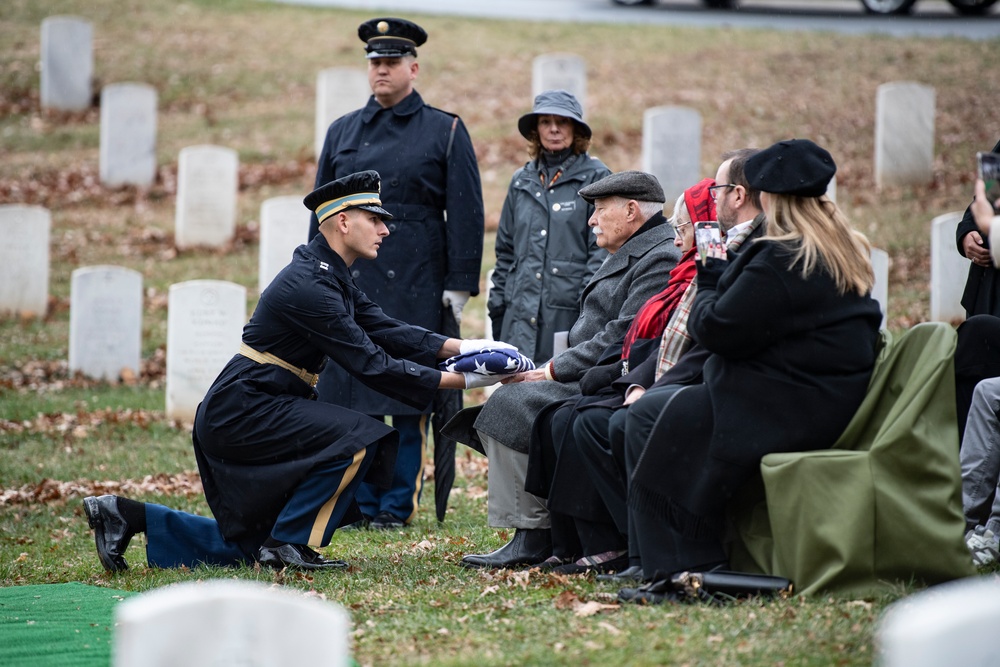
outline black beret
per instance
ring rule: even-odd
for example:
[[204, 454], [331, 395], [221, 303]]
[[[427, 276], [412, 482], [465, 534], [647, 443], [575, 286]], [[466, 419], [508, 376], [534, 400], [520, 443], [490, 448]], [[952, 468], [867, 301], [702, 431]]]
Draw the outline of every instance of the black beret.
[[592, 203], [597, 199], [618, 196], [632, 200], [665, 203], [664, 191], [655, 176], [641, 171], [623, 171], [610, 175], [579, 190], [579, 195], [588, 202]]
[[401, 57], [407, 55], [417, 56], [416, 47], [421, 46], [427, 39], [427, 32], [418, 25], [405, 19], [387, 17], [372, 19], [361, 24], [358, 29], [359, 38], [366, 43], [367, 59]]
[[518, 130], [527, 140], [537, 129], [539, 115], [554, 115], [569, 118], [575, 121], [579, 134], [587, 138], [592, 137], [592, 130], [583, 120], [582, 107], [574, 95], [567, 91], [559, 89], [543, 91], [535, 97], [532, 112], [521, 116], [518, 122]]
[[381, 207], [380, 192], [380, 177], [377, 171], [369, 170], [351, 174], [327, 183], [316, 189], [304, 198], [303, 202], [306, 207], [316, 213], [319, 224], [336, 213], [353, 208], [360, 208], [377, 214], [384, 220], [391, 220], [393, 216]]
[[801, 139], [792, 139], [779, 142], [751, 156], [745, 163], [744, 173], [750, 187], [763, 192], [808, 197], [818, 197], [825, 194], [828, 185], [836, 172], [836, 166], [830, 153], [809, 140]]

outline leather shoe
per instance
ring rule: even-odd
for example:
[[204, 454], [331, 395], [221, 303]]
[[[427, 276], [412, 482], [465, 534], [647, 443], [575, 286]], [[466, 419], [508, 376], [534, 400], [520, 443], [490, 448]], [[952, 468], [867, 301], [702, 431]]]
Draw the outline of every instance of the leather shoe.
[[123, 555], [135, 533], [119, 512], [117, 505], [117, 497], [112, 495], [103, 495], [98, 497], [90, 496], [84, 498], [83, 503], [89, 526], [94, 530], [96, 547], [101, 564], [109, 572], [126, 571], [128, 567]]
[[516, 529], [514, 536], [506, 545], [488, 554], [472, 554], [462, 557], [461, 566], [469, 568], [487, 568], [494, 569], [536, 565], [545, 561], [552, 553], [551, 531], [546, 529]]
[[642, 582], [643, 578], [643, 570], [641, 565], [632, 565], [627, 568], [618, 572], [610, 573], [598, 574], [596, 578], [599, 581], [608, 581], [616, 583], [624, 583], [628, 581]]
[[384, 511], [377, 514], [369, 523], [369, 528], [375, 530], [386, 530], [402, 528], [405, 526], [405, 522], [385, 510]]
[[287, 543], [274, 547], [260, 547], [257, 560], [262, 565], [278, 569], [286, 567], [305, 570], [321, 570], [342, 569], [347, 567], [347, 562], [340, 560], [328, 560], [307, 546]]

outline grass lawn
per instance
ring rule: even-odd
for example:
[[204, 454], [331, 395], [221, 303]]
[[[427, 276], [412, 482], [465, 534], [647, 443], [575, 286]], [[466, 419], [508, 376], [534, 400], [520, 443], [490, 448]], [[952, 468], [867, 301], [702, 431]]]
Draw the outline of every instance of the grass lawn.
[[[258, 210], [265, 198], [308, 193], [314, 176], [313, 127], [315, 76], [324, 67], [364, 65], [356, 28], [369, 14], [234, 0], [4, 0], [0, 8], [0, 203], [39, 204], [52, 210], [50, 309], [44, 320], [0, 319], [0, 586], [76, 581], [140, 592], [179, 581], [228, 577], [278, 583], [336, 599], [351, 612], [355, 656], [361, 664], [592, 664], [863, 665], [872, 663], [874, 623], [887, 604], [916, 589], [906, 581], [868, 598], [820, 597], [728, 606], [616, 607], [616, 587], [589, 579], [520, 572], [484, 573], [457, 567], [461, 554], [494, 549], [510, 536], [486, 526], [485, 461], [460, 446], [459, 473], [446, 522], [434, 521], [431, 485], [415, 525], [397, 532], [339, 531], [328, 554], [351, 561], [351, 571], [313, 576], [244, 569], [148, 570], [138, 539], [126, 554], [133, 569], [116, 577], [102, 572], [79, 498], [89, 493], [118, 493], [206, 514], [186, 425], [165, 420], [163, 380], [167, 289], [178, 280], [226, 279], [247, 286], [250, 312], [256, 303]], [[414, 16], [431, 34], [420, 55], [419, 89], [428, 103], [460, 114], [469, 128], [479, 157], [489, 229], [495, 229], [509, 177], [526, 158], [515, 120], [531, 108], [531, 59], [545, 52], [582, 54], [589, 68], [588, 122], [594, 130], [593, 150], [614, 170], [640, 168], [642, 110], [663, 104], [693, 107], [703, 115], [703, 174], [713, 176], [722, 151], [743, 146], [763, 146], [790, 136], [811, 138], [830, 149], [838, 163], [838, 201], [847, 214], [891, 258], [888, 327], [898, 330], [928, 319], [929, 229], [935, 215], [964, 209], [970, 197], [977, 150], [989, 150], [1000, 134], [993, 95], [1000, 87], [1000, 70], [981, 64], [994, 62], [998, 43], [757, 31], [490, 21]], [[97, 84], [134, 81], [155, 85], [159, 96], [157, 181], [151, 188], [103, 188], [98, 179], [98, 110], [56, 114], [39, 108], [39, 23], [52, 14], [76, 14], [93, 22]], [[67, 375], [70, 274], [75, 268], [99, 264], [127, 266], [144, 274], [143, 372], [130, 386], [91, 382]], [[239, 151], [238, 239], [226, 251], [174, 250], [173, 229], [178, 151], [193, 144], [219, 144]], [[874, 189], [873, 147], [876, 88], [883, 82], [915, 80], [936, 88], [935, 180], [925, 187]], [[472, 300], [462, 325], [467, 336], [482, 335], [482, 297]], [[493, 265], [493, 234], [487, 234], [483, 272]], [[482, 400], [481, 391], [467, 392], [467, 404]]]

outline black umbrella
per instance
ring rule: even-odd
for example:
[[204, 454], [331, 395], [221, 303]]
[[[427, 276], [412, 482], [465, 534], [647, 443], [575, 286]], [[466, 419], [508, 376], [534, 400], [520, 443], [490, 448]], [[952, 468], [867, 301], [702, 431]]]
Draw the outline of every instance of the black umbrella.
[[[456, 441], [443, 435], [442, 429], [463, 407], [463, 394], [461, 390], [450, 389], [437, 391], [433, 404], [432, 427], [434, 442], [434, 451], [433, 455], [435, 487], [435, 501], [437, 521], [444, 521], [448, 501], [455, 477], [455, 465]], [[450, 307], [444, 307], [443, 312], [441, 333], [447, 337], [461, 338], [460, 328]]]

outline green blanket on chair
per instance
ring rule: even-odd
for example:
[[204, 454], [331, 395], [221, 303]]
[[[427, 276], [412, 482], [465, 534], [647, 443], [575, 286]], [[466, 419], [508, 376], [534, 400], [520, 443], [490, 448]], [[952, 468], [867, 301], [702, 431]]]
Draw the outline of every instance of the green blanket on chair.
[[799, 593], [827, 592], [870, 595], [899, 581], [933, 584], [974, 574], [971, 558], [965, 546], [955, 406], [953, 362], [956, 335], [952, 327], [935, 322], [916, 325], [894, 341], [888, 332], [883, 332], [883, 343], [865, 400], [833, 449], [764, 456], [761, 465], [763, 489], [750, 489], [732, 505], [738, 536], [731, 553], [732, 568], [778, 575], [791, 579]]

